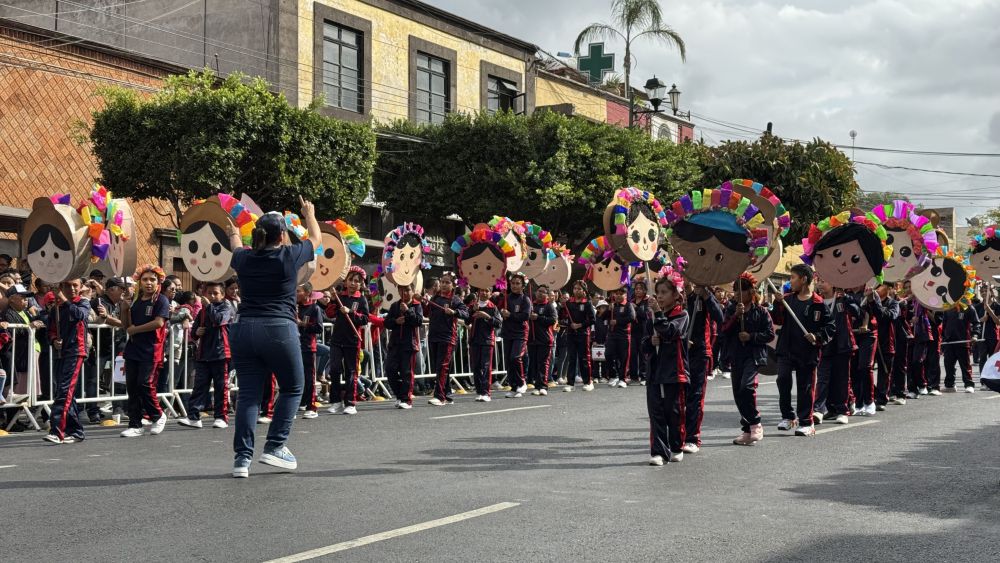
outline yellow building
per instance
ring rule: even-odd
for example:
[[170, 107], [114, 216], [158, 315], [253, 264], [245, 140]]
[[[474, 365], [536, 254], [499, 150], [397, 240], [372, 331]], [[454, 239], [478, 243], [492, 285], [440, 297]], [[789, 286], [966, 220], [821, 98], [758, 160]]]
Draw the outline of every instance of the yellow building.
[[[545, 108], [569, 115], [583, 117], [590, 120], [602, 123], [607, 122], [608, 110], [608, 99], [618, 97], [569, 77], [548, 70], [537, 70], [535, 86], [536, 107]], [[626, 103], [623, 98], [621, 103]]]
[[386, 122], [406, 118], [418, 122], [440, 122], [448, 112], [508, 109], [529, 113], [535, 108], [532, 67], [537, 47], [420, 2], [409, 0], [297, 0], [297, 18], [287, 18], [280, 24], [283, 31], [293, 24], [297, 29], [295, 46], [284, 42], [282, 52], [297, 51], [296, 102], [303, 107], [320, 95], [324, 96], [324, 113], [343, 119]]

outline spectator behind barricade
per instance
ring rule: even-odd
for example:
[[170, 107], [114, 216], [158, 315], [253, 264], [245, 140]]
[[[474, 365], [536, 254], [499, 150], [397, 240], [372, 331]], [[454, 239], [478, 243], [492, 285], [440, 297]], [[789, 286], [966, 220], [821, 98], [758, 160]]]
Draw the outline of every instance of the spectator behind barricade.
[[[112, 277], [108, 279], [102, 293], [92, 304], [97, 316], [97, 324], [105, 326], [96, 330], [95, 339], [96, 353], [89, 358], [87, 366], [93, 371], [88, 373], [85, 392], [88, 397], [96, 396], [97, 386], [107, 390], [110, 394], [119, 395], [124, 394], [124, 383], [113, 383], [112, 374], [115, 358], [123, 353], [127, 341], [126, 332], [122, 330], [121, 309], [126, 289], [124, 279]], [[91, 423], [109, 425], [107, 417], [102, 417], [102, 413], [123, 413], [123, 404], [107, 403], [103, 405], [92, 403], [88, 404], [87, 413]], [[96, 373], [96, 377], [89, 374]], [[120, 389], [116, 390], [116, 384]]]
[[102, 271], [98, 269], [93, 269], [89, 274], [88, 278], [99, 283], [103, 285], [105, 279], [105, 275]]
[[4, 271], [0, 276], [0, 290], [5, 292], [16, 283], [12, 272], [8, 271]]
[[[29, 338], [25, 330], [20, 330], [14, 339], [14, 329], [7, 329], [11, 342], [9, 351], [11, 355], [11, 364], [5, 364], [4, 369], [7, 376], [6, 384], [12, 389], [14, 395], [28, 395], [27, 376], [30, 355], [28, 347]], [[46, 324], [27, 311], [27, 300], [31, 293], [26, 287], [17, 283], [6, 291], [6, 309], [0, 320], [9, 324], [28, 325], [35, 329], [44, 329]], [[39, 352], [39, 347], [36, 341], [35, 352]]]
[[13, 259], [10, 255], [6, 254], [0, 254], [0, 271], [4, 271], [9, 269], [12, 265]]
[[237, 277], [229, 278], [225, 283], [225, 298], [237, 313], [241, 300], [239, 283]]
[[[228, 427], [229, 391], [229, 365], [232, 356], [229, 341], [229, 328], [234, 316], [232, 306], [224, 298], [224, 291], [222, 283], [206, 283], [204, 289], [205, 296], [198, 300], [203, 306], [193, 325], [194, 336], [198, 342], [193, 354], [196, 364], [195, 376], [191, 394], [187, 403], [188, 417], [177, 419], [180, 425], [192, 428], [202, 428], [201, 412], [212, 406], [214, 419], [213, 428], [221, 429]], [[214, 391], [214, 401], [210, 400], [209, 391], [210, 386]]]
[[384, 317], [378, 315], [378, 310], [369, 313], [369, 321], [372, 345], [370, 350], [366, 350], [366, 358], [372, 362], [376, 378], [379, 379], [383, 377], [383, 359], [385, 356], [385, 348], [383, 344], [382, 334], [385, 329]]

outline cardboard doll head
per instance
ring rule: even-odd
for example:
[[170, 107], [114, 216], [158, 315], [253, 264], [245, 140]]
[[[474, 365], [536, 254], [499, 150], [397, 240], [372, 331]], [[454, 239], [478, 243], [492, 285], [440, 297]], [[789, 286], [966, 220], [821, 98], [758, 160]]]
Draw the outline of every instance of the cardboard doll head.
[[565, 246], [558, 244], [554, 244], [550, 250], [550, 259], [546, 268], [534, 281], [539, 285], [546, 285], [549, 289], [557, 291], [561, 289], [569, 282], [572, 272], [572, 263], [574, 258]]
[[430, 264], [425, 260], [425, 254], [430, 253], [431, 249], [429, 242], [424, 238], [424, 230], [420, 225], [413, 223], [404, 223], [388, 233], [385, 238], [385, 243], [378, 272], [380, 276], [389, 277], [392, 282], [398, 285], [412, 284], [420, 270], [430, 268]]
[[929, 257], [937, 250], [938, 243], [933, 226], [928, 218], [915, 213], [913, 203], [901, 200], [895, 200], [891, 203], [874, 207], [872, 211], [883, 223], [886, 233], [886, 244], [892, 247], [893, 251], [883, 270], [883, 278], [885, 282], [895, 283], [908, 279], [923, 269], [929, 261]]
[[523, 274], [528, 280], [532, 280], [543, 272], [548, 264], [550, 256], [549, 249], [552, 243], [552, 235], [538, 225], [527, 222], [518, 222], [525, 230], [526, 243], [527, 249], [524, 260], [521, 267], [518, 271]]
[[507, 259], [513, 254], [514, 250], [500, 234], [495, 231], [485, 227], [477, 227], [476, 229], [461, 236], [452, 243], [451, 248], [457, 255], [457, 262], [460, 278], [459, 282], [477, 289], [488, 289], [494, 287], [498, 280], [503, 279], [506, 273]]
[[[288, 240], [289, 244], [295, 244], [310, 238], [310, 235], [297, 214], [285, 210], [283, 217], [285, 224], [285, 229], [288, 234]], [[297, 277], [297, 284], [301, 285], [309, 281], [316, 270], [317, 258], [322, 251], [321, 239], [313, 239], [314, 251], [313, 259], [306, 263], [299, 269]]]
[[605, 211], [603, 225], [611, 246], [620, 257], [627, 262], [643, 262], [651, 260], [655, 255], [663, 239], [663, 229], [668, 225], [661, 203], [649, 192], [630, 187], [619, 190]]
[[775, 238], [770, 249], [768, 254], [764, 260], [750, 266], [746, 271], [750, 273], [757, 279], [765, 279], [771, 276], [777, 268], [782, 259], [784, 250], [783, 243], [780, 238]]
[[512, 220], [506, 217], [495, 216], [489, 221], [489, 226], [504, 237], [514, 250], [514, 254], [507, 260], [507, 269], [512, 272], [519, 271], [523, 264], [527, 251], [527, 244], [524, 224]]
[[732, 189], [731, 183], [727, 182], [718, 188], [692, 192], [674, 203], [666, 213], [669, 225], [668, 240], [674, 251], [685, 262], [684, 275], [692, 284], [703, 286], [716, 286], [733, 282], [747, 268], [766, 257], [769, 251], [768, 233], [763, 227], [764, 217], [750, 200]]
[[[377, 284], [378, 292], [372, 291], [374, 305], [382, 312], [388, 312], [392, 304], [399, 300], [399, 287], [385, 276], [377, 278], [373, 278], [372, 283], [369, 287], [372, 288], [372, 285]], [[423, 290], [423, 271], [418, 271], [415, 279], [413, 291], [414, 295], [420, 295]]]
[[351, 265], [352, 253], [360, 257], [365, 253], [365, 245], [353, 227], [339, 219], [320, 223], [321, 239], [321, 249], [317, 257], [315, 270], [309, 280], [315, 290], [324, 290], [330, 288], [344, 279]]
[[974, 295], [976, 272], [967, 266], [961, 258], [950, 252], [946, 254], [940, 247], [931, 258], [928, 266], [911, 278], [911, 291], [915, 299], [927, 309], [935, 311], [945, 311], [956, 308], [962, 310], [968, 307]]
[[[756, 260], [753, 268], [763, 273], [765, 263], [772, 263], [776, 266], [778, 260], [770, 260], [771, 254], [782, 247], [781, 238], [788, 233], [791, 225], [791, 217], [778, 197], [767, 187], [747, 179], [735, 179], [730, 182], [734, 191], [747, 198], [757, 207], [764, 219], [762, 226], [767, 232], [769, 243], [768, 252], [763, 259]], [[767, 275], [771, 274], [772, 270]]]
[[26, 257], [34, 275], [48, 283], [59, 283], [68, 279], [82, 277], [90, 265], [90, 246], [91, 240], [88, 236], [88, 230], [79, 213], [69, 205], [70, 196], [61, 194], [50, 198], [38, 198], [34, 200], [31, 212], [26, 220], [21, 243], [21, 255]]
[[607, 292], [619, 289], [629, 282], [629, 264], [614, 252], [607, 237], [602, 236], [592, 240], [583, 251], [578, 261], [587, 268], [586, 280], [591, 282], [598, 288]]
[[134, 271], [137, 265], [137, 247], [134, 235], [135, 227], [131, 209], [126, 199], [114, 199], [109, 191], [104, 186], [94, 185], [87, 199], [83, 201], [77, 209], [87, 229], [91, 242], [91, 261], [95, 263], [103, 262], [114, 277], [123, 277]]
[[181, 256], [185, 266], [195, 280], [209, 282], [218, 282], [232, 277], [231, 259], [235, 249], [231, 248], [227, 229], [233, 227], [239, 229], [244, 244], [249, 244], [256, 219], [242, 204], [226, 194], [219, 194], [189, 207], [181, 217], [179, 233]]
[[1000, 227], [993, 225], [987, 227], [982, 234], [978, 235], [970, 242], [969, 259], [970, 264], [975, 270], [978, 278], [991, 283], [996, 276], [1000, 276]]
[[886, 245], [887, 234], [880, 220], [875, 214], [869, 213], [862, 215], [849, 211], [844, 211], [837, 215], [810, 226], [809, 235], [803, 241], [802, 261], [813, 266], [817, 274], [836, 288], [849, 289], [863, 286], [873, 279], [880, 283], [882, 279], [883, 268], [892, 252], [892, 247]]

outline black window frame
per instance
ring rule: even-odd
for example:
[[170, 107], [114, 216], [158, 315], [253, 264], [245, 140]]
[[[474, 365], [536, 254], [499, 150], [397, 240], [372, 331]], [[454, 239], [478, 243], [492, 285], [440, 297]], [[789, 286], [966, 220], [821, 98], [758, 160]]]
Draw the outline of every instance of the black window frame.
[[359, 36], [356, 47], [359, 51], [357, 81], [359, 101], [356, 108], [343, 108], [325, 103], [319, 110], [323, 114], [351, 121], [364, 121], [370, 116], [372, 103], [372, 89], [370, 88], [372, 72], [372, 25], [370, 21], [319, 3], [314, 3], [314, 25], [313, 96], [318, 97], [325, 92], [325, 64], [326, 26], [330, 25], [353, 32]]
[[408, 39], [409, 61], [408, 102], [408, 119], [414, 122], [423, 123], [419, 118], [420, 113], [426, 109], [419, 106], [418, 83], [420, 70], [418, 62], [421, 56], [440, 60], [444, 63], [445, 71], [445, 98], [444, 111], [445, 115], [454, 111], [459, 107], [457, 98], [458, 52], [415, 36], [411, 35]]

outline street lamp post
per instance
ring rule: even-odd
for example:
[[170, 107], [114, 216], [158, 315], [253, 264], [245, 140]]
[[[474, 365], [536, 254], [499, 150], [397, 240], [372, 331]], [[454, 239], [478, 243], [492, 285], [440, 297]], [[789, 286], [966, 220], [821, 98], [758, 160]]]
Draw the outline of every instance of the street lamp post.
[[[635, 116], [659, 113], [660, 106], [664, 100], [667, 93], [666, 85], [661, 80], [654, 76], [646, 82], [644, 89], [651, 105], [653, 109], [637, 109], [634, 107], [629, 107], [630, 115], [630, 124], [635, 122]], [[673, 97], [670, 102], [673, 103]]]

